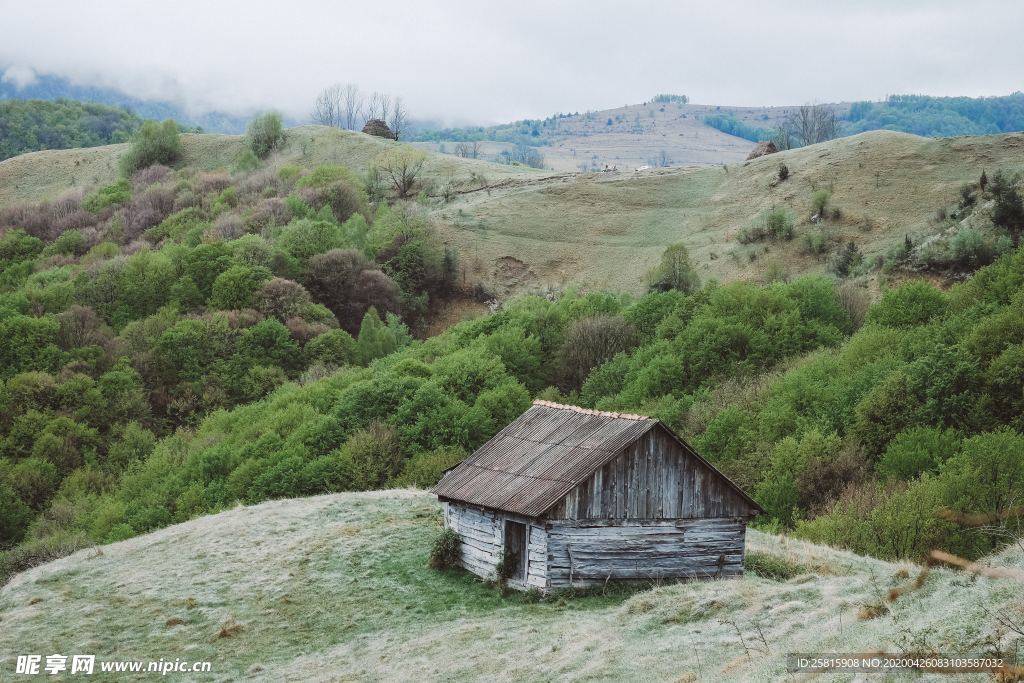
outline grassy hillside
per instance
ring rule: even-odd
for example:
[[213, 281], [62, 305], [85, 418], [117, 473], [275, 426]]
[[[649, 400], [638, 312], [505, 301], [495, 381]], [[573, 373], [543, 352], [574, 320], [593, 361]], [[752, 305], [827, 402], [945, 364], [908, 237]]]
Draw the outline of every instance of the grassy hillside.
[[[0, 672], [13, 672], [13, 653], [96, 653], [98, 660], [175, 658], [212, 661], [212, 674], [189, 680], [317, 681], [548, 680], [770, 681], [783, 679], [786, 652], [990, 652], [997, 648], [1012, 650], [1013, 637], [996, 623], [997, 616], [1021, 621], [1019, 586], [1007, 579], [964, 577], [943, 569], [931, 570], [921, 587], [889, 601], [889, 590], [911, 585], [920, 567], [884, 562], [751, 531], [748, 535], [748, 564], [761, 569], [734, 580], [644, 586], [635, 592], [618, 589], [548, 601], [521, 594], [505, 595], [462, 572], [437, 572], [426, 568], [430, 544], [440, 528], [440, 509], [432, 496], [411, 489], [277, 501], [202, 518], [131, 540], [87, 550], [21, 574], [0, 590]], [[991, 559], [994, 566], [1018, 565], [1024, 558], [1017, 547]], [[989, 680], [981, 676], [962, 676], [956, 680]]]
[[[52, 150], [26, 154], [0, 162], [0, 206], [55, 198], [71, 189], [86, 190], [114, 182], [119, 177], [118, 159], [127, 149], [126, 143], [86, 149]], [[384, 150], [398, 143], [358, 133], [320, 126], [304, 126], [288, 129], [284, 146], [270, 159], [273, 164], [296, 164], [306, 169], [326, 164], [342, 164], [361, 172]], [[201, 171], [232, 168], [247, 148], [244, 136], [212, 134], [183, 134], [182, 138], [184, 155], [179, 166]], [[440, 160], [427, 166], [428, 177], [439, 177], [451, 167], [461, 176], [468, 177], [474, 170], [492, 180], [514, 177], [529, 177], [544, 175], [538, 171], [517, 166], [501, 166], [483, 161], [444, 157], [443, 164]]]
[[[1004, 168], [1012, 172], [1024, 170], [1024, 134], [968, 138], [928, 139], [900, 133], [872, 132], [723, 167], [564, 176], [506, 190], [472, 193], [437, 211], [451, 243], [458, 244], [472, 275], [501, 295], [523, 290], [572, 286], [638, 292], [644, 287], [643, 275], [656, 263], [667, 244], [685, 243], [702, 279], [753, 280], [825, 270], [829, 251], [852, 240], [867, 257], [879, 255], [909, 234], [916, 242], [955, 226], [946, 217], [956, 206], [961, 185], [976, 181], [984, 169]], [[796, 225], [792, 240], [741, 245], [738, 241], [743, 230], [757, 224], [763, 211], [776, 207], [790, 210]], [[819, 190], [831, 191], [830, 209], [839, 209], [840, 216], [812, 225], [812, 195]], [[805, 235], [820, 236], [823, 244], [818, 254], [806, 248]], [[785, 163], [791, 176], [782, 183], [778, 180], [778, 164]]]

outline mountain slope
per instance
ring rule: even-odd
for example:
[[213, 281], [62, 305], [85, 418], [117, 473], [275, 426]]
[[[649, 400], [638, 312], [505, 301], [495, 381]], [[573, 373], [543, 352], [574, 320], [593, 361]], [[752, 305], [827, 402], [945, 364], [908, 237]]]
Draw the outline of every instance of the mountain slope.
[[[958, 138], [931, 139], [879, 130], [723, 167], [572, 175], [508, 191], [467, 195], [439, 213], [467, 263], [476, 264], [475, 274], [499, 295], [532, 288], [573, 286], [641, 291], [644, 273], [656, 264], [667, 244], [685, 243], [702, 279], [761, 279], [774, 264], [787, 274], [824, 270], [828, 251], [853, 240], [865, 255], [878, 255], [907, 234], [916, 240], [940, 231], [935, 212], [956, 207], [960, 185], [976, 181], [983, 170], [1001, 168], [1013, 172], [1024, 169], [1024, 134]], [[796, 219], [795, 240], [739, 245], [740, 231], [756, 224], [762, 211], [774, 207], [786, 207]], [[816, 190], [831, 190], [830, 205], [842, 215], [812, 226], [811, 196]], [[804, 253], [802, 236], [820, 231], [827, 247], [818, 255]], [[785, 163], [791, 176], [783, 183], [777, 177], [779, 163]]]
[[[779, 558], [803, 571], [786, 582], [747, 574], [743, 579], [657, 586], [631, 595], [620, 591], [539, 603], [518, 593], [507, 597], [462, 573], [427, 570], [428, 547], [441, 522], [434, 496], [409, 489], [276, 501], [201, 518], [127, 541], [81, 552], [16, 576], [0, 592], [0, 670], [11, 671], [13, 653], [95, 653], [99, 660], [177, 658], [213, 661], [212, 675], [198, 680], [549, 680], [552, 676], [570, 679], [665, 680], [777, 680], [783, 673], [785, 652], [928, 651], [980, 652], [996, 630], [988, 615], [995, 610], [1017, 609], [1016, 587], [1003, 579], [965, 579], [947, 570], [933, 570], [921, 588], [901, 597], [881, 616], [863, 621], [856, 616], [862, 605], [882, 605], [887, 590], [910, 582], [901, 571], [918, 569], [749, 531], [748, 553]], [[993, 559], [994, 564], [1021, 563], [1017, 549]]]

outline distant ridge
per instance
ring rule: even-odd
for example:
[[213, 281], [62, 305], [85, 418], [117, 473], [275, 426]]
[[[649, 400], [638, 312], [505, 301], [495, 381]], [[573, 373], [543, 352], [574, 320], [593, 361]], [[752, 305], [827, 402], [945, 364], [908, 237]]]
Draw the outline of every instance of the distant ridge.
[[187, 127], [198, 127], [207, 132], [238, 134], [244, 131], [250, 116], [214, 111], [198, 114], [189, 113], [182, 105], [170, 101], [140, 99], [113, 88], [75, 84], [65, 77], [49, 74], [35, 74], [31, 81], [18, 83], [18, 79], [6, 76], [13, 70], [8, 66], [0, 66], [0, 74], [6, 74], [0, 81], [0, 99], [19, 100], [48, 100], [69, 99], [120, 107], [142, 118], [160, 120], [170, 118]]

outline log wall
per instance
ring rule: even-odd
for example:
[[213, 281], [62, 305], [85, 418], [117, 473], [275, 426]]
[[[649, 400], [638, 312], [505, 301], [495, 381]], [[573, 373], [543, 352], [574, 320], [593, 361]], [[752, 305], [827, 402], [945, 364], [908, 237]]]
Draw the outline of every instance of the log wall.
[[547, 585], [549, 590], [600, 585], [608, 581], [648, 580], [678, 578], [716, 578], [742, 575], [745, 535], [745, 518], [713, 518], [686, 520], [636, 520], [624, 524], [604, 522], [551, 521], [547, 526]]
[[505, 520], [527, 524], [528, 541], [527, 546], [528, 561], [525, 583], [517, 586], [512, 581], [508, 582], [515, 587], [546, 589], [547, 546], [545, 529], [535, 520], [518, 515], [499, 512], [450, 501], [443, 503], [445, 525], [458, 533], [462, 541], [460, 545], [462, 566], [471, 572], [485, 579], [495, 579], [497, 567], [503, 555], [505, 527]]

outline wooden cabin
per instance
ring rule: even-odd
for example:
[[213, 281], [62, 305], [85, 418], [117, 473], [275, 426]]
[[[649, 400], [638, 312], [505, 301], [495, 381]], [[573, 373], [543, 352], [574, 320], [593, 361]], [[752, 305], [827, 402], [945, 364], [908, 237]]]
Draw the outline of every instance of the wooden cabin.
[[443, 504], [445, 525], [460, 535], [462, 566], [483, 578], [496, 578], [500, 564], [510, 587], [546, 591], [603, 584], [607, 581], [728, 577], [742, 574], [746, 521], [762, 511], [755, 501], [658, 420], [636, 415], [597, 411], [537, 400], [533, 406], [460, 464], [448, 470], [433, 490]]

